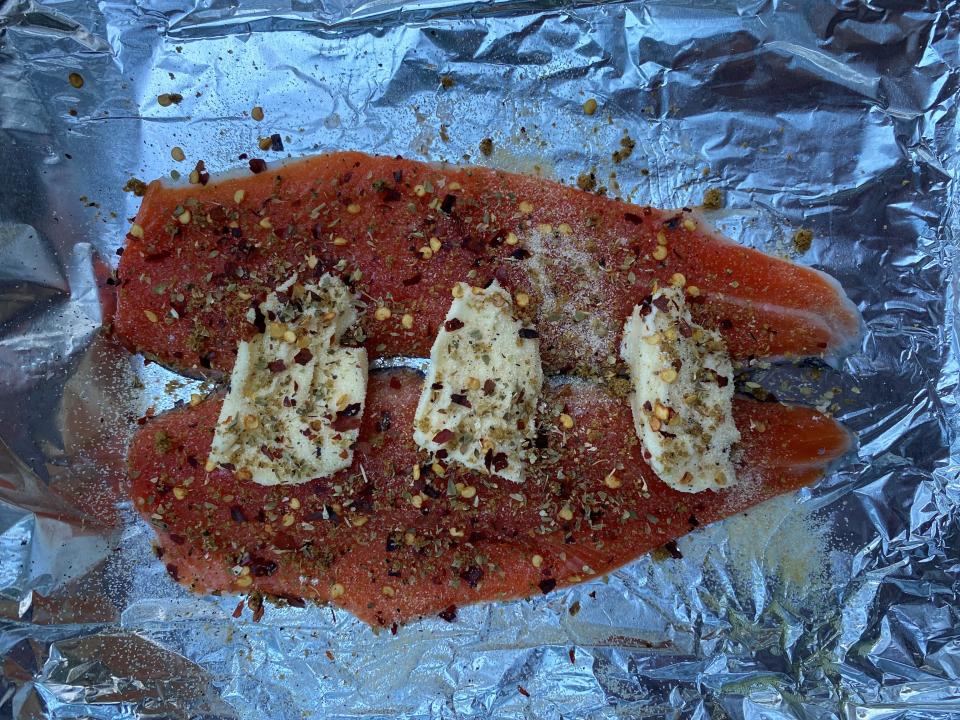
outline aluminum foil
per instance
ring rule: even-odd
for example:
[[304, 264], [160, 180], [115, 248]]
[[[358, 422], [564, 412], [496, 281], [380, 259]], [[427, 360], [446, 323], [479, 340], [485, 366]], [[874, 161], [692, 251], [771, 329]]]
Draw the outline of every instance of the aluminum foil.
[[[761, 0], [578, 5], [442, 0], [399, 2], [172, 0], [0, 0], [0, 717], [383, 718], [960, 718], [960, 498], [957, 391], [958, 94], [960, 13], [957, 2], [772, 2]], [[169, 407], [197, 385], [126, 354], [109, 335], [111, 267], [138, 199], [123, 189], [129, 179], [188, 172], [202, 158], [210, 170], [227, 169], [275, 132], [291, 156], [344, 148], [489, 164], [570, 181], [591, 168], [609, 193], [664, 207], [699, 204], [707, 189], [721, 189], [725, 206], [710, 217], [736, 240], [824, 269], [836, 276], [863, 312], [867, 329], [860, 351], [835, 368], [811, 364], [755, 368], [742, 380], [829, 410], [859, 434], [860, 448], [840, 470], [809, 489], [681, 539], [682, 559], [646, 557], [601, 580], [535, 599], [465, 608], [455, 623], [429, 619], [379, 635], [340, 610], [269, 608], [258, 624], [229, 597], [193, 597], [172, 582], [150, 552], [151, 531], [133, 513], [123, 493], [123, 449], [141, 414]], [[625, 132], [638, 143], [631, 157], [616, 165], [611, 158]], [[800, 229], [812, 232], [811, 249], [794, 248]], [[180, 103], [158, 104], [163, 93], [182, 95]], [[599, 101], [595, 116], [582, 111], [588, 97]], [[182, 146], [187, 162], [172, 161], [171, 147]], [[489, 157], [478, 149], [487, 136], [494, 141]]]

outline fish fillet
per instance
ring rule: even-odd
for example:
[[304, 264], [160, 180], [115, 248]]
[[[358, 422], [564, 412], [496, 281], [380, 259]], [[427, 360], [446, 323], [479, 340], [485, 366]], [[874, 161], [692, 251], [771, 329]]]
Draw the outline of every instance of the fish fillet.
[[[838, 423], [811, 409], [737, 399], [734, 406], [735, 420], [743, 435], [735, 455], [740, 483], [725, 490], [683, 494], [663, 484], [644, 462], [627, 401], [592, 383], [577, 380], [551, 383], [544, 391], [538, 445], [541, 457], [523, 485], [450, 467], [441, 477], [411, 439], [412, 419], [423, 381], [418, 373], [402, 369], [373, 374], [352, 467], [332, 477], [296, 486], [264, 486], [240, 481], [226, 469], [204, 470], [222, 398], [216, 395], [195, 407], [185, 406], [148, 421], [137, 433], [129, 453], [132, 498], [137, 509], [158, 531], [162, 560], [173, 577], [196, 591], [261, 592], [299, 604], [303, 601], [333, 602], [371, 624], [382, 626], [436, 613], [451, 619], [457, 607], [480, 601], [528, 596], [602, 575], [700, 526], [737, 513], [763, 500], [813, 482], [850, 447], [850, 437]], [[556, 422], [560, 413], [570, 414], [575, 424], [567, 430]]]
[[153, 181], [146, 193], [119, 266], [119, 297], [114, 329], [129, 347], [182, 371], [231, 370], [238, 342], [257, 333], [256, 309], [267, 294], [295, 273], [302, 279], [338, 270], [379, 314], [366, 313], [363, 325], [369, 357], [427, 355], [449, 303], [449, 291], [459, 280], [481, 287], [496, 277], [510, 292], [528, 295], [524, 320], [538, 327], [545, 372], [587, 374], [615, 363], [623, 322], [654, 283], [684, 283], [696, 321], [721, 333], [733, 358], [827, 356], [842, 354], [859, 340], [859, 314], [833, 279], [822, 273], [735, 244], [712, 232], [694, 212], [655, 210], [593, 195], [546, 180], [479, 167], [457, 167], [340, 151], [198, 184], [172, 187]]

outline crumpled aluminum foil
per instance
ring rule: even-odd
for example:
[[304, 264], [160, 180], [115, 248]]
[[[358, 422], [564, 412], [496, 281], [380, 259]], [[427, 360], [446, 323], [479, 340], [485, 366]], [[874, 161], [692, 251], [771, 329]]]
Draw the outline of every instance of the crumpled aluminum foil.
[[[0, 0], [0, 717], [397, 718], [607, 718], [620, 717], [872, 719], [960, 717], [960, 513], [956, 243], [960, 233], [958, 98], [960, 14], [957, 3], [688, 1], [582, 6], [524, 2], [320, 2]], [[138, 200], [122, 190], [127, 180], [189, 171], [200, 158], [213, 170], [228, 168], [271, 133], [280, 133], [289, 156], [342, 148], [492, 164], [570, 181], [591, 167], [611, 193], [663, 207], [699, 204], [707, 188], [721, 188], [726, 202], [712, 219], [735, 239], [825, 269], [839, 279], [864, 314], [867, 331], [860, 351], [835, 369], [817, 365], [757, 367], [745, 378], [790, 399], [828, 407], [860, 436], [858, 453], [815, 487], [681, 539], [682, 559], [646, 557], [609, 577], [542, 598], [463, 609], [455, 624], [430, 619], [379, 636], [342, 611], [269, 607], [261, 622], [233, 613], [237, 598], [192, 597], [173, 583], [150, 552], [151, 531], [134, 515], [123, 493], [123, 450], [138, 416], [169, 407], [197, 385], [125, 354], [103, 328], [111, 315], [110, 269]], [[638, 144], [628, 161], [610, 160], [625, 130]], [[793, 251], [794, 234], [811, 229], [812, 249]], [[158, 105], [161, 93], [180, 93], [180, 104]], [[592, 96], [600, 105], [592, 118], [580, 108]], [[486, 136], [495, 142], [490, 158], [477, 149]], [[184, 148], [186, 163], [170, 159], [174, 145]], [[262, 123], [249, 118], [255, 104], [266, 110]]]

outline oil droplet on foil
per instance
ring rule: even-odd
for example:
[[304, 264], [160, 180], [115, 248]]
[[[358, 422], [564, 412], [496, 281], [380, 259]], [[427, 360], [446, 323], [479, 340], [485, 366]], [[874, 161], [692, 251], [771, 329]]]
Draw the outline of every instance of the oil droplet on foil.
[[773, 499], [744, 514], [735, 516], [727, 522], [729, 555], [734, 571], [745, 579], [750, 577], [752, 567], [757, 563], [780, 580], [788, 594], [810, 594], [829, 581], [829, 526], [823, 518], [819, 518], [793, 496], [788, 495]]
[[831, 561], [831, 524], [828, 519], [792, 495], [784, 495], [767, 501], [745, 513], [732, 516], [722, 523], [710, 526], [681, 542], [681, 550], [685, 556], [702, 557], [710, 585], [731, 587], [742, 601], [754, 596], [765, 586], [767, 597], [780, 598], [814, 610], [830, 603], [830, 589], [833, 572]]

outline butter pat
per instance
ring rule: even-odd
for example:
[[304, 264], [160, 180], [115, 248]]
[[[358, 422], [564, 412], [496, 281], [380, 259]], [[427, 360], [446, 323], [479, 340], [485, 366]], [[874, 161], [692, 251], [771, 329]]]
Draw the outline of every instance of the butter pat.
[[240, 342], [228, 392], [220, 412], [209, 458], [213, 463], [231, 465], [240, 478], [267, 485], [304, 483], [314, 478], [327, 477], [351, 465], [365, 400], [368, 366], [365, 349], [339, 346], [339, 338], [357, 319], [356, 299], [339, 279], [325, 274], [317, 284], [297, 285], [295, 276], [268, 296], [259, 308], [266, 319], [266, 332], [247, 342]]
[[636, 432], [644, 447], [644, 458], [661, 479], [675, 489], [686, 493], [726, 487], [737, 481], [731, 457], [731, 447], [741, 439], [732, 417], [733, 377], [732, 364], [718, 333], [704, 329], [691, 320], [682, 289], [672, 287], [660, 289], [652, 295], [651, 301], [635, 307], [624, 328], [620, 355], [629, 366], [633, 387], [631, 403]]
[[415, 415], [413, 437], [418, 446], [432, 453], [446, 449], [445, 462], [455, 462], [467, 468], [521, 482], [525, 462], [532, 459], [531, 441], [535, 435], [535, 413], [543, 381], [538, 337], [535, 331], [523, 327], [513, 314], [511, 296], [495, 281], [488, 289], [480, 289], [460, 282], [454, 289], [454, 299], [431, 350], [431, 363]]

